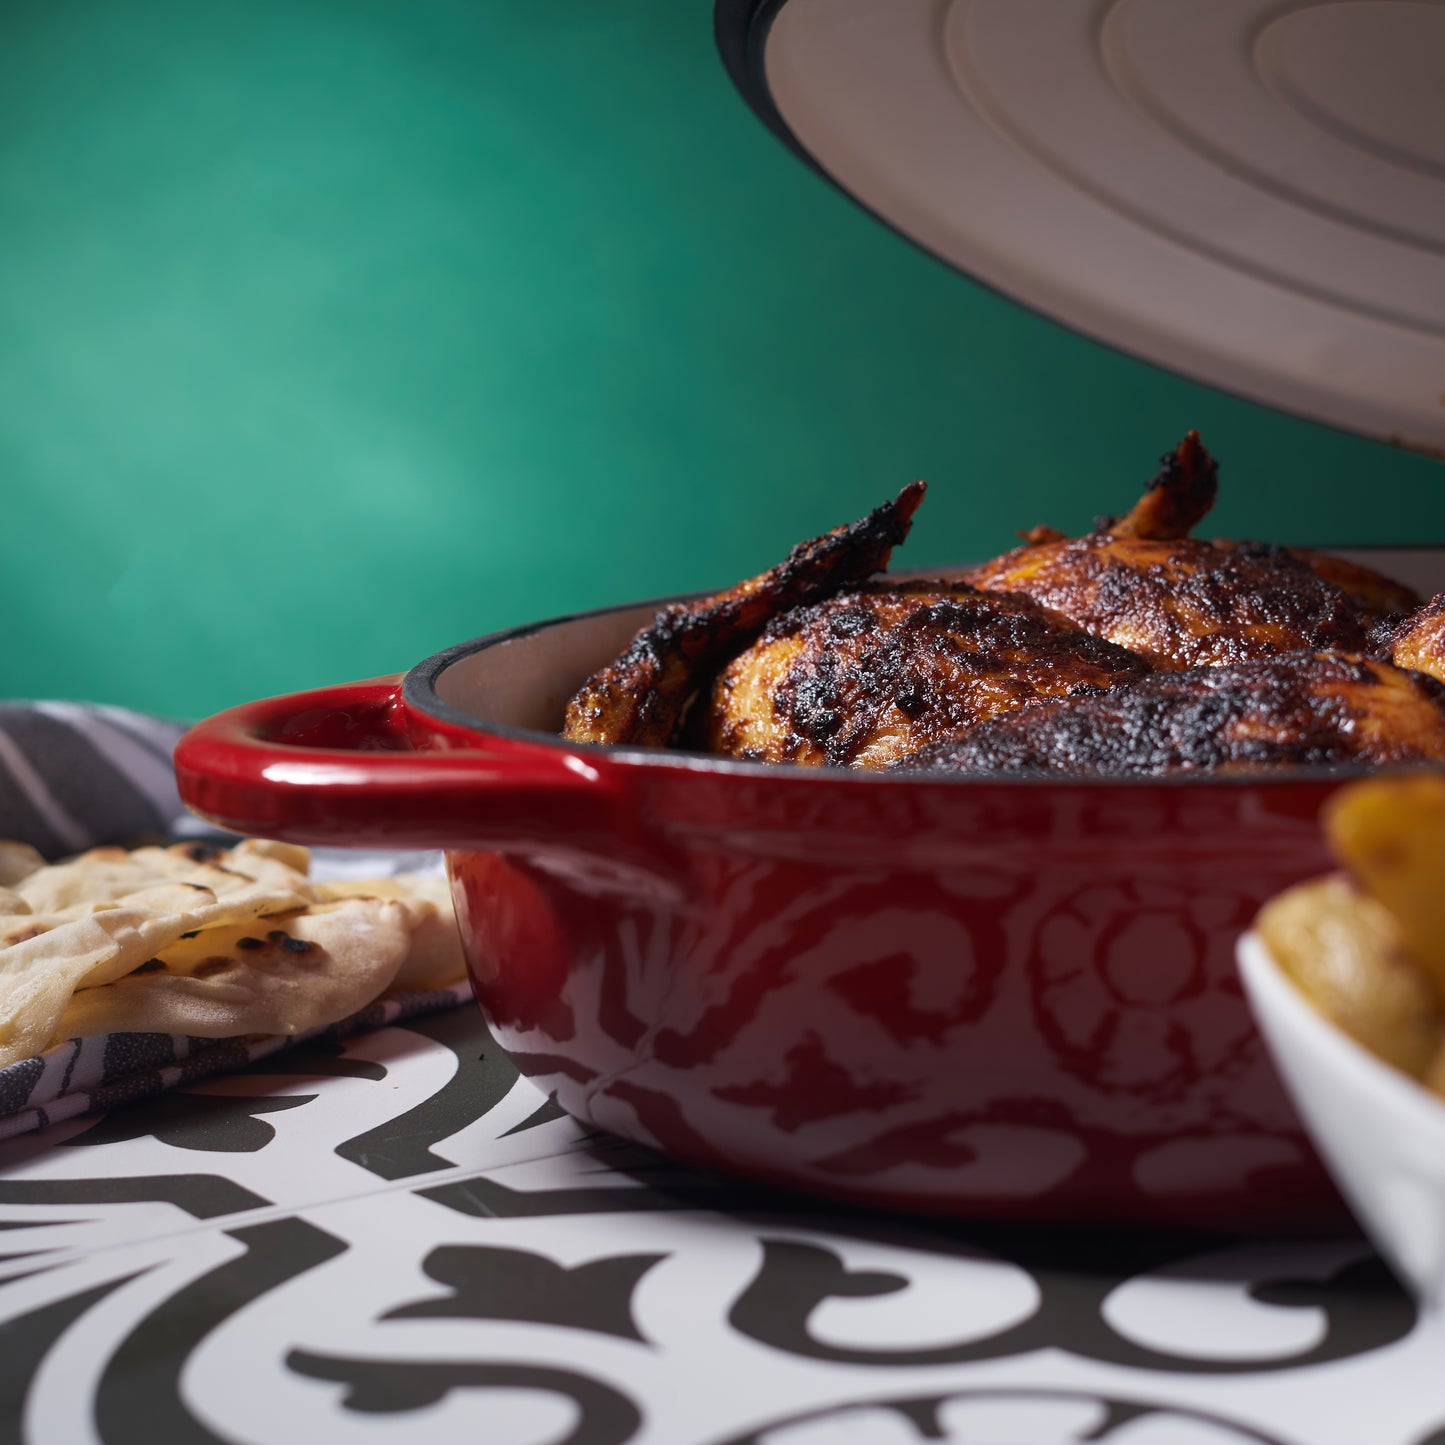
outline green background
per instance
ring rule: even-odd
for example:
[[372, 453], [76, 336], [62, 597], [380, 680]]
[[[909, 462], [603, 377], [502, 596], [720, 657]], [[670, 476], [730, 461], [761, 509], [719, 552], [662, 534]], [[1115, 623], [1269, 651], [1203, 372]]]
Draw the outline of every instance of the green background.
[[728, 581], [769, 564], [795, 540], [858, 514], [917, 474], [934, 484], [903, 564], [977, 558], [1040, 520], [1071, 529], [1127, 504], [1162, 450], [1193, 425], [1223, 460], [1216, 531], [1306, 541], [1445, 539], [1441, 467], [1233, 400], [1106, 352], [948, 272], [851, 206], [771, 139], [733, 91], [715, 54], [708, 0], [7, 0], [0, 8], [0, 692], [84, 698], [192, 715], [260, 695], [400, 669], [457, 640], [545, 615]]

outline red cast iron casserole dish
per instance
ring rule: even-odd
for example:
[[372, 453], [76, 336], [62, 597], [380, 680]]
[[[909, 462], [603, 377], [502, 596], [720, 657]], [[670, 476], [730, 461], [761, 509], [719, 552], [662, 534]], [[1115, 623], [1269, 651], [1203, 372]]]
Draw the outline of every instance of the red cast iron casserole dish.
[[1295, 1230], [1338, 1224], [1345, 1216], [1256, 1035], [1234, 966], [1234, 945], [1265, 899], [1330, 867], [1315, 820], [1339, 773], [1160, 781], [998, 781], [747, 764], [689, 753], [565, 744], [556, 734], [567, 697], [649, 618], [652, 603], [563, 619], [463, 643], [396, 677], [262, 701], [217, 715], [188, 732], [175, 753], [182, 798], [197, 812], [233, 830], [313, 844], [445, 848], [476, 996], [494, 1034], [522, 1071], [584, 1121], [684, 1160], [866, 1204], [958, 1215]]

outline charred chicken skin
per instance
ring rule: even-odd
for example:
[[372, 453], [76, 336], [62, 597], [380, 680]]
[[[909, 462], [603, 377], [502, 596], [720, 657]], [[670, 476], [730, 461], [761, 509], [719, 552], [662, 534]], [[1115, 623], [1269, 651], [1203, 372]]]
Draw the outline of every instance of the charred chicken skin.
[[755, 643], [722, 670], [705, 705], [705, 742], [710, 751], [756, 761], [883, 767], [937, 739], [957, 737], [983, 720], [1037, 699], [1097, 692], [1147, 673], [1145, 660], [1075, 627], [1026, 598], [984, 593], [963, 583], [927, 580], [868, 585], [778, 616]]
[[1445, 762], [1445, 596], [1400, 621], [1397, 614], [1419, 604], [1413, 593], [1364, 567], [1327, 555], [1250, 543], [1197, 541], [1188, 535], [1214, 503], [1218, 469], [1193, 432], [1171, 453], [1132, 510], [1076, 540], [1043, 526], [1026, 535], [1026, 545], [952, 580], [870, 580], [906, 536], [924, 487], [918, 482], [860, 521], [798, 546], [782, 564], [721, 594], [663, 608], [621, 656], [589, 678], [569, 705], [563, 736], [578, 742], [692, 747], [751, 761], [992, 774], [1150, 775], [1198, 771], [1250, 772], [1287, 766]]
[[1086, 630], [1136, 652], [1163, 670], [1222, 664], [1310, 649], [1364, 650], [1365, 634], [1357, 611], [1341, 588], [1321, 575], [1303, 558], [1283, 548], [1254, 544], [1211, 544], [1187, 536], [1215, 499], [1217, 468], [1193, 431], [1166, 457], [1138, 504], [1121, 519], [1103, 518], [1094, 533], [1072, 540], [1046, 529], [1036, 529], [1025, 545], [965, 574], [979, 588], [1026, 594]]
[[987, 721], [960, 738], [926, 747], [899, 765], [906, 768], [982, 775], [1063, 773], [1102, 776], [1145, 776], [1195, 772], [1252, 773], [1285, 767], [1445, 763], [1445, 687], [1434, 679], [1381, 661], [1344, 653], [1298, 653], [1230, 665], [1160, 672], [1098, 696], [1035, 706]]
[[[1362, 625], [1369, 629], [1412, 612], [1421, 605], [1421, 598], [1414, 590], [1367, 567], [1344, 558], [1306, 549], [1287, 548], [1289, 555], [1303, 562], [1324, 581], [1340, 589], [1351, 603]], [[1217, 547], [1247, 547], [1258, 544], [1218, 542]]]

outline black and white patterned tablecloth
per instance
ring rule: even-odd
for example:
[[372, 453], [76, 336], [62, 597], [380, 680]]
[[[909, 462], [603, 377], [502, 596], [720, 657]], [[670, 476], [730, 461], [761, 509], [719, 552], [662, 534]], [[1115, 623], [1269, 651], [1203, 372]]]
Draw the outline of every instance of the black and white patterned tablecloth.
[[809, 1445], [947, 1440], [977, 1445], [1243, 1445], [1445, 1445], [1445, 1328], [1420, 1316], [1360, 1239], [1234, 1243], [1192, 1238], [959, 1225], [858, 1213], [683, 1170], [580, 1128], [514, 1073], [469, 1007], [358, 1036], [309, 1044], [230, 1075], [0, 1146], [0, 1300], [3, 1439], [69, 1445], [153, 1445], [157, 1442], [466, 1442], [475, 1445]]
[[[943, 1223], [865, 1214], [683, 1170], [580, 1128], [514, 1073], [470, 1006], [281, 1051], [242, 1070], [0, 1144], [0, 1440], [42, 1445], [431, 1445], [896, 1445], [931, 1440], [986, 1445], [1445, 1445], [1445, 1325], [1421, 1318], [1361, 1239], [1261, 1243]], [[168, 758], [178, 727], [111, 708], [0, 704], [0, 835], [22, 836], [51, 855], [179, 826]], [[363, 877], [426, 860], [346, 855], [324, 864]]]

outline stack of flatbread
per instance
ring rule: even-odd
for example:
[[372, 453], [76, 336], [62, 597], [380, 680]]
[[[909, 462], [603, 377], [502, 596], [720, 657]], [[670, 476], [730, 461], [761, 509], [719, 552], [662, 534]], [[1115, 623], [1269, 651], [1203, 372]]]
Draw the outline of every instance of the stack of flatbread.
[[24, 844], [0, 842], [0, 1068], [43, 1052], [63, 1040], [102, 1034], [141, 1032], [210, 1038], [298, 1034], [346, 1018], [386, 992], [441, 988], [463, 977], [464, 965], [447, 884], [439, 874], [327, 883], [310, 878], [307, 849], [253, 838], [228, 849], [198, 842], [136, 849], [98, 848], [52, 866]]

